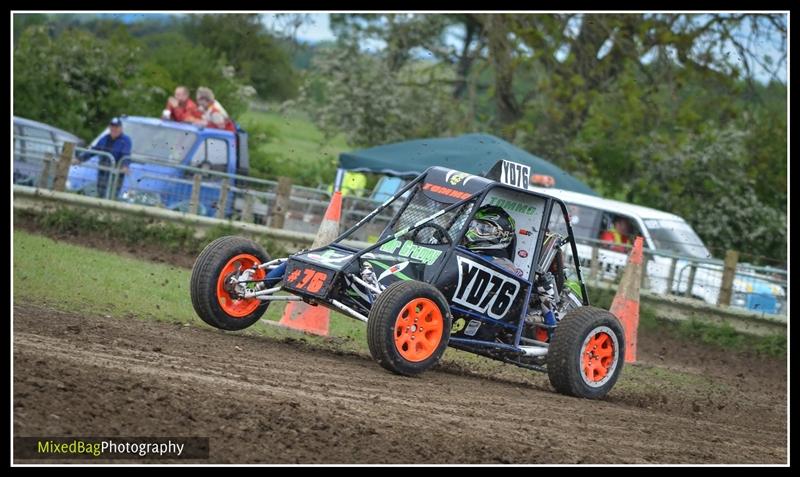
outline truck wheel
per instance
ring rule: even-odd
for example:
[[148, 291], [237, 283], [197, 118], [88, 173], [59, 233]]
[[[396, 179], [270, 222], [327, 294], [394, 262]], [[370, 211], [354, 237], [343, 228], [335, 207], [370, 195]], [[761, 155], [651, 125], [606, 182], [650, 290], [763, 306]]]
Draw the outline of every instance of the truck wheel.
[[[231, 294], [230, 286], [225, 281], [239, 270], [243, 271], [257, 264], [268, 262], [269, 257], [262, 247], [251, 240], [234, 236], [226, 236], [209, 243], [198, 257], [193, 267], [190, 284], [190, 293], [193, 306], [198, 316], [206, 323], [217, 328], [230, 331], [244, 329], [256, 322], [265, 312], [269, 303], [254, 298], [246, 299], [236, 299]], [[265, 270], [259, 270], [252, 279], [263, 279], [266, 275]]]
[[417, 281], [400, 281], [392, 284], [379, 295], [369, 313], [367, 328], [367, 339], [371, 356], [384, 368], [395, 373], [408, 376], [420, 374], [430, 368], [438, 362], [448, 345], [452, 319], [446, 299], [436, 288], [429, 284]]
[[623, 329], [616, 317], [608, 311], [593, 307], [579, 307], [568, 312], [553, 332], [547, 356], [547, 366], [550, 383], [560, 393], [583, 398], [596, 399], [604, 397], [615, 384], [623, 367], [625, 346]]

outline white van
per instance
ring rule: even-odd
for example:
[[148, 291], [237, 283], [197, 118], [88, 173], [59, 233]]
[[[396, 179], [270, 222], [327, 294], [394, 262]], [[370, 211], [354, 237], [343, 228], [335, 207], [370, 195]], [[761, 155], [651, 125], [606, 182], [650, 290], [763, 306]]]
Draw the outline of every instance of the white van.
[[[633, 228], [629, 236], [631, 244], [635, 236], [640, 235], [644, 238], [644, 248], [667, 255], [647, 255], [645, 287], [656, 294], [666, 294], [673, 257], [683, 257], [675, 259], [671, 290], [673, 294], [686, 295], [693, 264], [687, 258], [703, 259], [695, 267], [693, 284], [690, 296], [715, 305], [719, 296], [723, 268], [721, 259], [707, 264], [713, 257], [700, 238], [686, 221], [679, 216], [654, 209], [613, 200], [557, 189], [530, 187], [535, 191], [551, 195], [564, 201], [569, 209], [570, 219], [576, 239], [580, 263], [586, 267], [583, 271], [585, 277], [589, 275], [593, 247], [617, 217], [625, 218]], [[782, 287], [751, 274], [738, 273], [734, 281], [732, 305], [769, 313], [780, 313], [787, 293]], [[603, 279], [615, 280], [626, 263], [627, 251], [615, 251], [601, 244], [598, 248], [599, 272]]]

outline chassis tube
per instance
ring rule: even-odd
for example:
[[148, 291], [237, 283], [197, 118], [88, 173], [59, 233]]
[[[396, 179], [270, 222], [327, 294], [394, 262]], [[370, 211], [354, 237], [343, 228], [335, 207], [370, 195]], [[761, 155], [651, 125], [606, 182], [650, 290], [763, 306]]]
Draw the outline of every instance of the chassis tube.
[[382, 239], [366, 248], [356, 252], [343, 268], [345, 268], [357, 260], [358, 260], [365, 254], [385, 244], [394, 239], [399, 238], [405, 235], [409, 232], [416, 229], [430, 221], [470, 202], [481, 196], [474, 194], [463, 200], [452, 204], [445, 208], [417, 222], [416, 223]]
[[362, 314], [358, 312], [344, 304], [334, 299], [330, 299], [330, 303], [340, 310], [344, 312], [352, 317], [364, 322], [368, 322], [368, 318]]
[[263, 295], [255, 297], [259, 300], [264, 301], [302, 301], [301, 297], [293, 295], [282, 295], [278, 296], [272, 295]]
[[590, 306], [588, 292], [582, 277], [579, 260], [578, 252], [570, 219], [563, 202], [557, 199], [553, 200], [559, 204], [564, 217], [572, 251], [573, 261], [575, 268], [578, 281], [580, 283], [582, 294], [582, 301], [584, 306]]
[[278, 266], [282, 263], [288, 260], [288, 258], [279, 258], [264, 263], [257, 266], [257, 268], [261, 269], [274, 268]]
[[[271, 288], [254, 292], [248, 291], [244, 293], [243, 298], [247, 299], [248, 298], [253, 298], [265, 295], [270, 295], [275, 293], [281, 290], [282, 286], [278, 286]], [[243, 283], [253, 282], [251, 281], [244, 281]]]
[[338, 243], [351, 235], [354, 231], [367, 222], [387, 207], [391, 203], [402, 195], [423, 179], [426, 175], [423, 173], [410, 182], [392, 197], [388, 199], [377, 208], [372, 211], [349, 229], [336, 238], [332, 243]]
[[549, 348], [549, 343], [543, 342], [536, 340], [523, 337], [521, 337], [521, 342], [525, 343], [542, 347]]
[[377, 295], [378, 295], [383, 292], [382, 291], [373, 286], [366, 282], [362, 279], [358, 277], [354, 274], [348, 274], [349, 278], [350, 278], [354, 281], [360, 284]]

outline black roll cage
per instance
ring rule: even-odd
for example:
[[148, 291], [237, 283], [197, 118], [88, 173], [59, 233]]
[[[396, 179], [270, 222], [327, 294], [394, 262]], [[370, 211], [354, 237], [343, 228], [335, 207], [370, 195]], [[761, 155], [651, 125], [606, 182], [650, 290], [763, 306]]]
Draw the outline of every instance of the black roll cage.
[[[573, 262], [582, 294], [582, 300], [584, 307], [589, 305], [588, 291], [582, 277], [574, 235], [566, 205], [563, 201], [555, 197], [495, 182], [481, 191], [454, 203], [412, 225], [387, 236], [373, 244], [359, 251], [353, 250], [354, 254], [341, 269], [346, 268], [364, 255], [394, 239], [398, 239], [436, 218], [471, 202], [482, 202], [490, 190], [500, 188], [523, 193], [545, 199], [545, 209], [540, 227], [540, 231], [547, 227], [552, 212], [553, 204], [557, 203], [560, 207], [564, 218], [572, 251]], [[337, 237], [332, 243], [337, 245], [352, 234], [356, 230], [386, 208], [392, 203], [427, 177], [429, 169], [407, 184], [400, 190], [350, 228]], [[451, 237], [451, 241], [442, 263], [447, 263], [455, 248], [461, 241], [466, 230], [463, 226], [457, 237]], [[534, 249], [533, 264], [538, 263], [539, 255], [544, 237], [544, 233], [538, 233]], [[390, 230], [410, 202], [410, 197], [389, 223], [384, 231]], [[438, 280], [443, 267], [435, 275], [434, 281]], [[470, 213], [471, 217], [475, 212], [474, 207]], [[535, 273], [533, 265], [530, 272]]]

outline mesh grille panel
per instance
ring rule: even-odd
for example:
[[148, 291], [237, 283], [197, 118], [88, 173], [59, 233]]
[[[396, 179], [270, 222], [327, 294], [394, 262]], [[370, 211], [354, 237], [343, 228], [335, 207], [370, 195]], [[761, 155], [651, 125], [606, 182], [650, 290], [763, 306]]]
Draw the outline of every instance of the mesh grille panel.
[[[429, 198], [417, 187], [410, 202], [394, 225], [392, 233], [412, 226], [416, 223], [447, 207], [448, 205]], [[447, 230], [452, 237], [460, 230], [470, 213], [473, 203], [468, 203], [430, 221], [439, 225]], [[416, 240], [421, 243], [438, 243], [434, 238], [436, 230], [430, 227], [425, 227], [419, 230]]]

